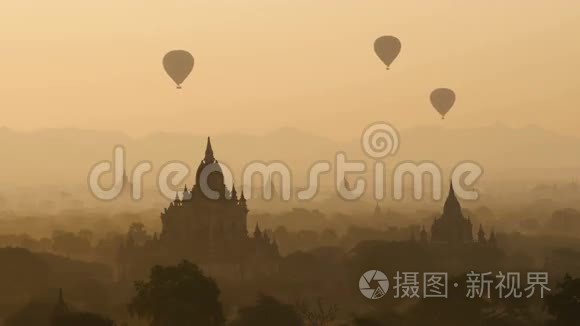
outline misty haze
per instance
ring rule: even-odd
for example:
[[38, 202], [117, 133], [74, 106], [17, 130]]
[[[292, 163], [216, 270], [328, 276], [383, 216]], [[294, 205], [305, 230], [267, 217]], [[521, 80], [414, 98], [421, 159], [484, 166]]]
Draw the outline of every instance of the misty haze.
[[116, 1], [35, 0], [0, 3], [0, 72], [0, 326], [219, 326], [580, 325], [580, 113], [579, 19], [580, 1], [459, 2], [455, 1], [268, 2], [253, 0], [234, 2], [175, 0], [153, 3], [134, 0]]

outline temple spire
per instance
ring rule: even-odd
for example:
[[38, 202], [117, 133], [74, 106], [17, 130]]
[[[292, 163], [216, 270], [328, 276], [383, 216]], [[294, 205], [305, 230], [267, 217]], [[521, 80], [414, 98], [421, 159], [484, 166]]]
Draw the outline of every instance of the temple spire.
[[343, 186], [345, 190], [350, 191], [352, 190], [348, 181], [346, 178], [347, 177], [344, 177], [343, 182]]
[[241, 207], [244, 212], [245, 213], [247, 214], [249, 210], [248, 210], [245, 196], [244, 195], [244, 186], [242, 185], [241, 195], [238, 202], [239, 206]]
[[126, 169], [123, 169], [123, 179], [122, 179], [123, 181], [122, 186], [124, 187], [128, 185], [129, 184], [129, 180], [128, 176], [126, 172]]
[[69, 312], [69, 308], [65, 302], [62, 288], [60, 289], [59, 290], [59, 295], [57, 303], [55, 306], [53, 313], [53, 317], [56, 317], [64, 315], [68, 313]]
[[237, 197], [237, 192], [235, 188], [235, 184], [232, 183], [231, 200], [233, 200], [237, 202], [238, 198]]
[[260, 238], [262, 237], [262, 233], [261, 231], [258, 223], [256, 223], [256, 226], [254, 232], [254, 237], [256, 238]]
[[448, 196], [444, 204], [443, 211], [443, 215], [446, 217], [463, 217], [461, 210], [461, 207], [459, 202], [455, 195], [452, 182], [450, 182], [450, 187]]
[[492, 229], [490, 236], [488, 241], [489, 243], [492, 247], [496, 247], [497, 243], [496, 237], [495, 235], [495, 231]]
[[63, 291], [61, 287], [59, 290], [59, 294], [58, 303], [59, 305], [63, 305], [65, 304], [64, 299]]
[[204, 160], [206, 164], [213, 163], [215, 160], [214, 155], [211, 143], [210, 137], [207, 138], [207, 142]]
[[187, 187], [187, 185], [185, 185], [184, 188], [182, 196], [182, 201], [190, 200], [192, 198], [192, 194], [189, 191]]
[[423, 243], [427, 243], [428, 241], [428, 235], [424, 225], [423, 224], [420, 234], [420, 241]]
[[482, 244], [485, 244], [486, 242], [485, 236], [485, 232], [484, 232], [482, 224], [481, 223], [479, 228], [478, 235], [478, 242]]
[[376, 201], [376, 205], [374, 211], [374, 216], [377, 217], [381, 215], [382, 213], [382, 211], [378, 201]]

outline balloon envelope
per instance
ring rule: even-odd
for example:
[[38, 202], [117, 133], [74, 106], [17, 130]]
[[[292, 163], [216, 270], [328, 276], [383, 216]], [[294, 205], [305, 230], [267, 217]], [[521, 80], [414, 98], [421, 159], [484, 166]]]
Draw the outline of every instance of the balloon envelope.
[[166, 72], [176, 84], [177, 88], [181, 88], [181, 85], [189, 75], [193, 69], [194, 63], [194, 59], [192, 55], [188, 52], [183, 50], [176, 50], [168, 52], [164, 57], [163, 60], [163, 65]]
[[400, 52], [401, 48], [401, 43], [399, 39], [393, 36], [382, 36], [375, 40], [374, 47], [375, 52], [382, 62], [386, 65], [388, 70], [392, 63], [396, 58]]
[[435, 109], [441, 114], [442, 118], [444, 118], [445, 114], [451, 109], [455, 102], [456, 97], [454, 92], [450, 89], [446, 88], [439, 88], [432, 91], [430, 98], [432, 104]]

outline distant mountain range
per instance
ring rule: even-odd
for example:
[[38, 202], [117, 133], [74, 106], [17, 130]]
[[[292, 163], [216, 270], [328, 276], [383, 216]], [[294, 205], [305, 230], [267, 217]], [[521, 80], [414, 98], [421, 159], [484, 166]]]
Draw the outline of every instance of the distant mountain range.
[[[0, 160], [0, 185], [78, 185], [85, 184], [89, 169], [98, 162], [111, 159], [114, 145], [123, 145], [127, 151], [127, 167], [129, 171], [139, 161], [147, 160], [152, 162], [155, 169], [170, 161], [180, 160], [187, 163], [195, 170], [203, 157], [207, 135], [171, 133], [156, 133], [136, 139], [120, 132], [67, 129], [49, 129], [30, 132], [15, 131], [7, 128], [0, 128], [0, 146], [2, 153]], [[433, 161], [441, 165], [445, 174], [458, 162], [466, 160], [476, 161], [483, 166], [487, 179], [520, 178], [540, 179], [553, 178], [564, 178], [573, 179], [580, 174], [580, 139], [550, 131], [534, 126], [512, 128], [499, 124], [486, 127], [465, 129], [448, 129], [426, 126], [400, 130], [400, 145], [398, 155], [385, 159], [389, 169], [402, 160]], [[254, 160], [267, 161], [282, 161], [289, 165], [297, 179], [306, 180], [306, 171], [315, 161], [333, 159], [338, 151], [346, 152], [348, 159], [369, 159], [362, 152], [359, 138], [346, 142], [336, 141], [293, 128], [284, 128], [262, 135], [253, 135], [234, 133], [211, 135], [216, 158], [233, 168], [234, 173], [240, 173], [242, 166]]]

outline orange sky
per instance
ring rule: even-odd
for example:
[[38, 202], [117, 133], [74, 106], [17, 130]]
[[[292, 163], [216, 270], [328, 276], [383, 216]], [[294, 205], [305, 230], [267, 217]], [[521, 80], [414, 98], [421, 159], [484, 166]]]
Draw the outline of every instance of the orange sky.
[[[0, 5], [0, 125], [20, 130], [61, 127], [122, 130], [135, 136], [158, 131], [174, 131], [207, 134], [226, 132], [263, 132], [280, 127], [291, 126], [339, 139], [358, 137], [364, 125], [376, 120], [386, 120], [399, 127], [430, 124], [443, 124], [451, 127], [489, 125], [498, 121], [513, 126], [532, 124], [580, 136], [578, 127], [580, 102], [580, 47], [578, 39], [580, 28], [580, 2], [575, 0], [496, 0], [484, 1], [436, 0], [366, 1], [292, 0], [199, 1], [195, 0], [110, 0], [90, 1], [68, 0], [31, 0], [27, 1], [3, 1]], [[183, 90], [177, 91], [162, 70], [161, 60], [166, 51], [185, 48], [194, 54], [196, 65]], [[372, 50], [374, 39], [382, 35], [395, 35], [402, 40], [402, 53], [387, 72]], [[445, 121], [441, 121], [429, 103], [430, 90], [447, 86], [457, 92], [457, 102]]]

